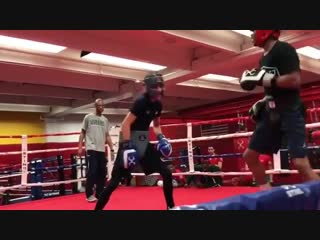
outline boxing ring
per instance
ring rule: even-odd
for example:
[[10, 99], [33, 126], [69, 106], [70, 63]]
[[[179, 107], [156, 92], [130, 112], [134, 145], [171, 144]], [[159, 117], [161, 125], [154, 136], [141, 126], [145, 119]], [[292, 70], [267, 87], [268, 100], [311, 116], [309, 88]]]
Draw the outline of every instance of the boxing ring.
[[[78, 136], [80, 132], [64, 133], [12, 136], [0, 136], [0, 138], [14, 138], [21, 139], [21, 151], [0, 152], [0, 156], [17, 156], [21, 159], [21, 163], [10, 167], [11, 170], [0, 170], [0, 193], [3, 198], [9, 191], [11, 196], [16, 196], [18, 200], [0, 206], [0, 210], [21, 209], [40, 209], [93, 210], [93, 205], [85, 201], [84, 193], [80, 191], [85, 181], [86, 162], [83, 157], [76, 157], [77, 147], [66, 147], [62, 148], [29, 150], [28, 139], [44, 137]], [[319, 208], [320, 183], [316, 182], [276, 186], [272, 190], [260, 192], [255, 186], [224, 186], [217, 188], [200, 189], [196, 188], [174, 188], [174, 195], [177, 207], [173, 210], [281, 210], [295, 210], [302, 209], [315, 210]], [[253, 132], [243, 131], [232, 133], [207, 136], [194, 136], [195, 127], [205, 125], [231, 124], [248, 121], [249, 117], [237, 117], [237, 118], [164, 125], [162, 127], [163, 131], [173, 131], [177, 127], [186, 129], [186, 138], [169, 139], [175, 149], [177, 144], [187, 149], [187, 155], [179, 156], [176, 152], [171, 158], [163, 160], [169, 162], [187, 160], [188, 170], [183, 172], [173, 172], [173, 176], [216, 176], [227, 177], [252, 175], [251, 171], [230, 171], [208, 172], [195, 170], [195, 159], [213, 158], [212, 155], [194, 154], [194, 147], [197, 143], [215, 141], [234, 139], [242, 151], [215, 155], [214, 158], [224, 158], [224, 161], [230, 161], [234, 158], [241, 158], [244, 148], [243, 139], [251, 136]], [[114, 193], [106, 209], [133, 209], [150, 210], [165, 209], [163, 196], [161, 187], [154, 186], [138, 187], [127, 187], [121, 186]], [[297, 174], [296, 170], [282, 169], [280, 157], [281, 150], [273, 157], [273, 168], [266, 171], [269, 176], [288, 174]], [[305, 125], [307, 129], [320, 128], [320, 122]], [[32, 155], [37, 154], [49, 154], [53, 152], [57, 155], [38, 158]], [[112, 168], [112, 162], [108, 161], [108, 177]], [[132, 173], [133, 177], [145, 176], [143, 173]], [[44, 181], [44, 174], [55, 176]], [[111, 154], [107, 145], [107, 159], [111, 159]], [[19, 199], [26, 199], [31, 201], [19, 203]], [[320, 169], [315, 169], [316, 173], [320, 173]], [[47, 190], [48, 187], [54, 187], [54, 189]], [[151, 176], [159, 176], [159, 174], [152, 174]], [[16, 181], [8, 181], [13, 178]], [[115, 148], [117, 152], [117, 142]], [[57, 196], [52, 198], [49, 196]]]

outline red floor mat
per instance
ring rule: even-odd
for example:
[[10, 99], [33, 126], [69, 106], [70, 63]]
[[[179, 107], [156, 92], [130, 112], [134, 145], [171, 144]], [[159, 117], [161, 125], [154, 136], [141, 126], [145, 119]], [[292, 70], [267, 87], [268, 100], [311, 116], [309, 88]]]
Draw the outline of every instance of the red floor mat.
[[[165, 210], [166, 206], [162, 189], [158, 187], [127, 187], [121, 186], [113, 194], [108, 204], [105, 209], [108, 210]], [[174, 195], [176, 206], [188, 204], [197, 204], [212, 201], [229, 197], [236, 195], [257, 192], [259, 188], [249, 187], [222, 187], [218, 188], [210, 188], [206, 189], [192, 188], [174, 188]], [[77, 194], [40, 200], [1, 206], [0, 205], [0, 210], [92, 210], [96, 203], [88, 203], [85, 199], [84, 193]]]

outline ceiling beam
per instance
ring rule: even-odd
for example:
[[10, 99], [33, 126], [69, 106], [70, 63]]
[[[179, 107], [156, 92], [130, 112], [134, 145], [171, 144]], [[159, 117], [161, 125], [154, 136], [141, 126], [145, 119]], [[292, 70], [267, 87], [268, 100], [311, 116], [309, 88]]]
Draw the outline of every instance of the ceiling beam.
[[74, 99], [92, 99], [93, 91], [77, 89], [68, 88], [51, 86], [46, 86], [31, 84], [20, 83], [0, 82], [0, 94], [5, 95], [24, 96], [28, 96], [43, 97], [43, 96], [51, 98]]
[[63, 70], [75, 72], [83, 73], [91, 75], [97, 75], [105, 77], [113, 77], [121, 79], [130, 80], [140, 79], [146, 73], [143, 71], [131, 69], [126, 69], [112, 66], [108, 66], [85, 61], [80, 58], [80, 51], [78, 50], [78, 54], [73, 53], [67, 57], [59, 55], [49, 55], [51, 56], [37, 54], [33, 53], [29, 53], [18, 51], [12, 51], [4, 49], [0, 49], [0, 62], [4, 62], [17, 64], [30, 65], [40, 67]]
[[0, 63], [0, 81], [26, 83], [43, 85], [63, 87], [68, 87], [81, 89], [94, 90], [104, 91], [117, 92], [119, 87], [119, 80], [108, 77], [105, 77], [97, 75], [90, 75], [77, 72], [68, 71], [55, 69], [51, 69], [40, 67], [24, 65], [20, 65], [9, 63]]
[[[0, 30], [0, 34], [21, 38], [26, 38], [31, 40], [44, 42], [82, 50], [92, 52], [120, 57], [140, 61], [144, 61], [160, 65], [177, 68], [190, 68], [190, 61], [192, 52], [187, 49], [179, 49], [175, 46], [165, 48], [160, 48], [156, 45], [150, 44], [150, 40], [147, 45], [143, 43], [146, 42], [144, 34], [144, 30], [133, 30], [129, 31], [113, 30], [18, 30]], [[140, 39], [133, 41], [130, 40], [130, 35], [133, 35], [136, 40], [136, 36], [140, 36]], [[150, 31], [157, 31], [155, 30], [147, 30]]]
[[[214, 55], [212, 59], [207, 58], [207, 63], [202, 62], [202, 63], [198, 60], [194, 62], [193, 66], [193, 70], [203, 72], [205, 68], [205, 73], [212, 72], [216, 72], [221, 66], [224, 69], [230, 68], [230, 65], [240, 65], [238, 64], [245, 65], [245, 62], [256, 62], [256, 59], [259, 59], [263, 51], [262, 49], [258, 48], [250, 48], [234, 56], [230, 60], [229, 58], [225, 59], [218, 59]], [[283, 40], [287, 39], [287, 42], [291, 44], [295, 47], [298, 48], [301, 46], [309, 45], [319, 41], [320, 36], [320, 32], [317, 31], [313, 32], [308, 31], [307, 33], [302, 33], [288, 36]]]
[[[219, 72], [225, 72], [230, 70], [231, 66], [239, 66], [239, 62], [242, 65], [246, 65], [249, 63], [255, 63], [259, 56], [262, 52], [262, 49], [258, 48], [250, 48], [238, 53], [234, 54], [230, 56], [226, 56], [225, 53], [221, 53], [215, 54], [193, 61], [192, 66], [193, 72], [177, 78], [171, 77], [169, 76], [166, 80], [166, 85], [174, 85], [178, 83], [192, 79], [198, 78], [209, 73], [219, 74]], [[319, 41], [320, 35], [319, 31], [309, 31], [306, 33], [300, 33], [300, 35], [291, 35], [287, 37], [287, 41], [297, 48], [302, 46], [315, 44]]]
[[62, 70], [70, 72], [81, 73], [83, 74], [100, 76], [106, 79], [109, 77], [126, 80], [133, 80], [142, 79], [146, 72], [138, 70], [131, 69], [127, 69], [116, 67], [102, 65], [84, 61], [80, 57], [80, 50], [77, 57], [71, 57], [67, 58], [62, 56], [57, 55], [46, 56], [33, 53], [30, 53], [0, 49], [0, 62], [5, 63], [11, 63], [14, 65], [18, 65], [33, 66], [33, 67]]
[[[243, 90], [240, 86], [238, 80], [228, 81], [218, 81], [220, 80], [214, 81], [210, 81], [199, 79], [193, 79], [195, 80], [191, 80], [181, 83], [177, 84], [181, 86], [186, 86], [198, 88], [202, 89], [203, 88], [207, 89], [224, 90], [232, 91], [233, 92], [248, 93], [248, 91]], [[258, 93], [263, 91], [263, 89], [259, 87], [249, 92], [252, 94], [253, 93]]]
[[301, 64], [301, 69], [302, 69], [306, 71], [314, 73], [320, 75], [320, 65], [319, 61], [311, 58], [301, 55], [299, 56]]
[[244, 42], [244, 37], [231, 31], [227, 30], [159, 30], [162, 32], [182, 38], [188, 39], [198, 43], [202, 43], [203, 45], [226, 51], [235, 52], [239, 52], [242, 50], [242, 46]]
[[54, 106], [71, 106], [72, 102], [72, 100], [63, 99], [51, 98], [43, 96], [44, 97], [40, 97], [20, 96], [14, 96], [4, 95], [0, 95], [0, 102], [2, 103], [21, 104], [31, 105]]
[[[110, 108], [104, 108], [104, 110], [103, 114], [106, 115], [126, 115], [129, 111], [129, 109]], [[96, 110], [93, 108], [89, 108], [85, 110], [80, 110], [73, 113], [74, 114], [88, 114], [89, 112], [93, 112]]]
[[48, 106], [31, 105], [15, 104], [9, 104], [1, 103], [0, 106], [0, 111], [20, 112], [21, 112], [46, 113], [50, 111], [50, 107]]
[[[195, 99], [196, 102], [199, 99], [205, 99], [209, 100], [213, 102], [220, 101], [226, 98], [226, 97], [230, 98], [243, 96], [248, 95], [248, 93], [242, 92], [232, 92], [227, 90], [229, 89], [221, 90], [216, 90], [204, 88], [196, 88], [188, 86], [181, 86], [177, 85], [166, 89], [165, 94], [165, 96], [169, 96], [180, 97]], [[183, 102], [180, 104], [183, 105]]]
[[[77, 112], [85, 109], [94, 107], [94, 102], [91, 102], [91, 103], [76, 107], [71, 107], [67, 108], [63, 107], [53, 107], [50, 112], [50, 113], [47, 114], [46, 117], [59, 117]], [[114, 102], [129, 98], [133, 96], [133, 93], [129, 92], [127, 93], [121, 94], [114, 97], [103, 99], [104, 104], [107, 104], [111, 102]]]

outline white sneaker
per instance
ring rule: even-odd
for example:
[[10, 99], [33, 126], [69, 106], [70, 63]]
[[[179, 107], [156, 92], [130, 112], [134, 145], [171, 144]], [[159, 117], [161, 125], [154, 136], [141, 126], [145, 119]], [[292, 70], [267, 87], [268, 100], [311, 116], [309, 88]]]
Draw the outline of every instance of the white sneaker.
[[167, 210], [176, 210], [176, 207], [170, 207], [172, 208], [168, 207], [167, 206]]
[[92, 195], [93, 196], [88, 197], [86, 200], [89, 202], [93, 202], [97, 201], [97, 198]]

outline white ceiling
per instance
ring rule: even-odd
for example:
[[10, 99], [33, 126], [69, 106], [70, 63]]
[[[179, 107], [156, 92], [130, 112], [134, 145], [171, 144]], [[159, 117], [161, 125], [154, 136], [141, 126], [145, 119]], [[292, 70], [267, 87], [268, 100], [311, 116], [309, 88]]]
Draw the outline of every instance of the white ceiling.
[[[255, 67], [262, 50], [253, 47], [249, 37], [230, 30], [56, 30], [0, 30], [1, 35], [53, 44], [65, 47], [63, 51], [56, 53], [43, 53], [17, 46], [13, 48], [0, 42], [0, 107], [0, 111], [28, 111], [43, 112], [46, 117], [59, 117], [69, 114], [83, 114], [90, 111], [94, 100], [99, 97], [107, 101], [105, 114], [124, 115], [131, 104], [133, 99], [141, 89], [140, 81], [149, 71], [104, 64], [87, 60], [80, 57], [81, 51], [85, 51], [156, 64], [167, 67], [162, 72], [166, 79], [165, 110], [173, 115], [182, 110], [194, 107], [245, 96], [253, 93], [246, 93], [240, 89], [237, 79], [225, 81], [213, 78], [209, 80], [202, 76], [209, 74], [218, 74], [238, 78], [245, 69]], [[297, 48], [308, 46], [317, 47], [320, 43], [320, 30], [291, 30], [282, 32], [282, 39], [291, 43]], [[320, 68], [319, 61], [300, 55], [304, 83], [319, 81]]]

